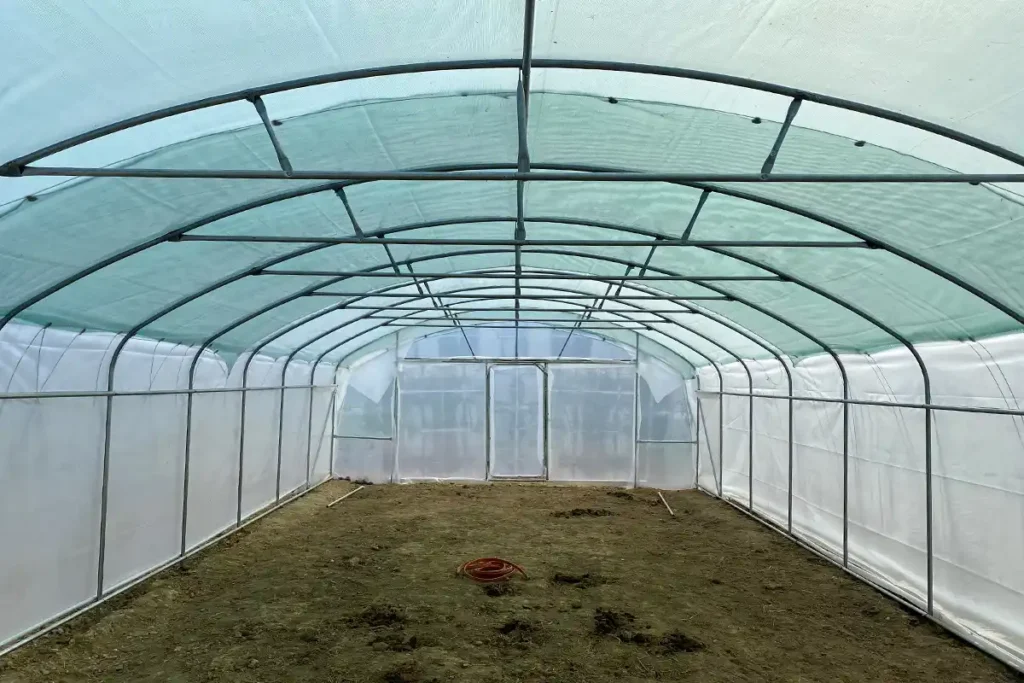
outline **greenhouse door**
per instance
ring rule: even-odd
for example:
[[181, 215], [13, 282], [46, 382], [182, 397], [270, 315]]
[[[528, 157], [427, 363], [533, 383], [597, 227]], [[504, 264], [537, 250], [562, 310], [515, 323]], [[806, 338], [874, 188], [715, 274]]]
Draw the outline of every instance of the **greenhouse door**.
[[489, 422], [488, 479], [545, 479], [547, 474], [544, 420], [546, 374], [538, 364], [496, 364], [489, 367], [488, 375], [489, 403]]

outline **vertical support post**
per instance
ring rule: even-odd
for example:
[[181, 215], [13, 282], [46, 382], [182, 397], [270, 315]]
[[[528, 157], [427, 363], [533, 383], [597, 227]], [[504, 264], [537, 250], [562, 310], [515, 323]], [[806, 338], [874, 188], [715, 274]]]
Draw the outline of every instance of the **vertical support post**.
[[793, 454], [794, 436], [794, 388], [792, 378], [790, 374], [789, 388], [788, 409], [788, 472], [787, 495], [787, 532], [792, 534], [793, 485], [793, 465], [794, 459]]
[[311, 477], [310, 470], [312, 450], [311, 452], [313, 417], [314, 394], [315, 388], [315, 375], [317, 366], [315, 363], [310, 371], [309, 390], [308, 417], [307, 444], [305, 464], [305, 488], [308, 489]]
[[485, 480], [490, 480], [491, 462], [492, 421], [493, 417], [492, 412], [490, 387], [491, 383], [491, 374], [492, 366], [488, 363], [484, 363], [484, 390], [485, 412]]
[[[696, 419], [696, 429], [694, 453], [695, 462], [694, 460], [695, 473], [694, 484], [697, 485], [699, 481], [700, 459], [699, 455], [700, 451], [700, 427], [701, 405], [701, 401], [698, 395], [696, 402], [695, 421]], [[698, 392], [699, 390], [699, 377], [698, 379]]]
[[279, 502], [281, 495], [281, 486], [283, 439], [283, 419], [285, 400], [285, 388], [287, 381], [287, 367], [291, 359], [290, 355], [284, 363], [281, 374], [281, 383], [277, 443], [277, 455], [275, 485], [275, 502]]
[[844, 386], [843, 421], [843, 442], [842, 446], [843, 452], [843, 568], [848, 567], [849, 553], [849, 454], [848, 450], [849, 410], [849, 387], [847, 381]]
[[[926, 610], [928, 615], [932, 615], [934, 611], [934, 602], [933, 598], [934, 584], [933, 565], [934, 561], [933, 540], [933, 493], [932, 470], [932, 412], [931, 408], [925, 408], [925, 466], [926, 488], [926, 541], [927, 563], [926, 572], [927, 594], [927, 601]], [[930, 387], [925, 403], [931, 405]]]
[[724, 400], [725, 396], [724, 391], [724, 381], [721, 375], [719, 377], [719, 414], [720, 418], [719, 425], [719, 464], [718, 493], [719, 497], [723, 498], [724, 466]]
[[550, 447], [549, 430], [549, 392], [550, 388], [549, 373], [550, 367], [548, 363], [544, 363], [541, 368], [543, 374], [542, 383], [542, 428], [543, 442], [544, 476], [545, 480], [549, 478]]
[[753, 513], [753, 488], [754, 474], [753, 469], [754, 447], [754, 394], [752, 377], [748, 369], [749, 393], [748, 419], [749, 433], [748, 472], [748, 510]]
[[400, 339], [399, 332], [395, 332], [394, 361], [393, 397], [392, 402], [393, 406], [392, 415], [392, 440], [393, 444], [391, 482], [394, 483], [398, 478], [398, 470], [399, 464], [398, 459], [400, 443], [400, 431], [399, 427], [400, 421], [400, 416], [399, 347]]
[[338, 405], [337, 406], [338, 394], [337, 387], [336, 366], [334, 380], [334, 388], [332, 392], [330, 413], [331, 431], [331, 439], [329, 447], [329, 476], [331, 479], [335, 478], [334, 464], [336, 443], [337, 439], [336, 432]]
[[638, 487], [639, 447], [639, 421], [640, 417], [639, 404], [639, 354], [640, 336], [638, 332], [635, 332], [634, 378], [633, 423], [633, 429], [634, 433], [633, 446], [633, 488]]
[[[184, 462], [180, 539], [179, 555], [184, 556], [186, 549], [186, 543], [188, 512], [188, 503], [190, 472], [190, 465], [193, 405], [194, 373], [190, 371], [188, 381], [188, 392], [186, 396], [186, 412]], [[203, 349], [199, 347], [196, 356], [202, 353]], [[192, 369], [196, 366], [193, 362]]]
[[[105, 441], [102, 464], [102, 473], [98, 559], [96, 587], [96, 599], [102, 598], [103, 593], [106, 546], [106, 536], [109, 490], [110, 445], [112, 421], [113, 395], [111, 394], [106, 397], [105, 426]], [[113, 391], [113, 381], [108, 381], [107, 391]], [[115, 361], [116, 357], [111, 359], [111, 365]], [[113, 377], [112, 369], [108, 376]]]
[[240, 420], [240, 435], [238, 461], [238, 475], [236, 499], [236, 527], [241, 526], [242, 512], [242, 502], [243, 488], [245, 436], [246, 430], [247, 377], [249, 365], [254, 354], [251, 354], [243, 365], [241, 383]]

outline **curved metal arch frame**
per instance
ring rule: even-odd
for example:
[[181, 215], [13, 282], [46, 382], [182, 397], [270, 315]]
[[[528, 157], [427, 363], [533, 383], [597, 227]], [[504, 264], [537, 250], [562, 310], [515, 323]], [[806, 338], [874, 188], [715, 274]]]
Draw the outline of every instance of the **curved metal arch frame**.
[[17, 173], [29, 164], [67, 149], [128, 128], [176, 115], [227, 103], [258, 98], [265, 95], [319, 85], [384, 76], [478, 69], [521, 69], [525, 72], [524, 89], [529, 94], [529, 68], [594, 70], [664, 76], [730, 85], [848, 110], [920, 129], [978, 149], [1024, 167], [1024, 156], [1002, 147], [951, 128], [916, 117], [854, 101], [770, 82], [693, 69], [645, 64], [596, 60], [532, 58], [532, 22], [528, 19], [525, 26], [524, 55], [520, 58], [438, 61], [377, 67], [337, 72], [279, 82], [245, 89], [175, 105], [99, 127], [21, 156], [0, 165], [8, 173]]
[[[275, 203], [325, 191], [331, 191], [371, 181], [342, 181], [273, 194], [218, 211], [113, 254], [55, 283], [31, 296], [9, 310], [0, 320], [0, 330], [17, 315], [42, 300], [79, 280], [121, 260], [163, 243], [176, 241], [187, 233], [228, 217]], [[678, 182], [668, 183], [753, 202], [808, 219], [865, 241], [874, 248], [882, 249], [932, 273], [981, 299], [1020, 324], [1024, 326], [1024, 315], [981, 289], [927, 260], [918, 257], [884, 240], [867, 234], [860, 230], [812, 211], [742, 191], [706, 183]], [[538, 164], [534, 168], [552, 168], [595, 173], [621, 170], [611, 167], [570, 164], [544, 165]], [[424, 167], [429, 169], [453, 171], [487, 168], [515, 167], [508, 164], [462, 164]], [[467, 219], [448, 219], [442, 223], [434, 221], [408, 225], [406, 229], [460, 224]], [[503, 221], [505, 217], [479, 217], [472, 220], [483, 222]], [[372, 237], [388, 233], [376, 231], [367, 234]]]

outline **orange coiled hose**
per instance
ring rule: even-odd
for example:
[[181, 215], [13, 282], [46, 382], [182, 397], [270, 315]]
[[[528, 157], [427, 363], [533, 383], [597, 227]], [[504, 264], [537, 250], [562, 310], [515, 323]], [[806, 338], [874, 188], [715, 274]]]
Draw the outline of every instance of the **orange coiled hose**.
[[525, 570], [521, 566], [500, 558], [489, 557], [472, 560], [464, 563], [457, 569], [457, 574], [465, 575], [477, 582], [484, 583], [489, 583], [507, 581], [518, 571], [525, 579], [527, 576]]

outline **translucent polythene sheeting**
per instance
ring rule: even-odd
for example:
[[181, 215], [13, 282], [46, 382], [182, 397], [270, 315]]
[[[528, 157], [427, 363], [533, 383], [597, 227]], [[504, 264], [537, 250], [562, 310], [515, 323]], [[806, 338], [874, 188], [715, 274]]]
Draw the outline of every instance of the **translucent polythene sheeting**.
[[89, 398], [0, 400], [0, 548], [0, 605], [0, 644], [62, 612], [90, 599], [96, 592], [105, 398]]
[[391, 439], [372, 439], [340, 436], [334, 439], [333, 452], [333, 470], [336, 477], [347, 477], [353, 480], [365, 480], [375, 483], [386, 483], [391, 481], [394, 470], [395, 442]]
[[720, 486], [721, 456], [720, 444], [721, 406], [721, 397], [716, 394], [708, 394], [700, 395], [697, 414], [699, 437], [697, 441], [697, 476], [698, 485], [708, 491], [717, 494]]
[[[10, 64], [17, 52], [19, 68], [0, 72], [5, 90], [19, 93], [0, 110], [12, 134], [0, 157], [5, 159], [100, 125], [174, 104], [275, 82], [351, 69], [445, 59], [521, 56], [523, 37], [523, 4], [505, 1], [484, 6], [452, 2], [380, 2], [322, 6], [306, 3], [298, 5], [230, 0], [212, 5], [189, 0], [171, 5], [148, 3], [142, 11], [129, 11], [120, 3], [103, 1], [86, 9], [57, 3], [14, 3], [7, 11], [3, 43], [15, 51], [2, 60]], [[73, 121], [55, 115], [60, 101], [70, 97], [83, 103]], [[41, 46], [46, 43], [66, 46], [59, 56]], [[123, 93], [111, 99], [88, 96], [99, 91]], [[51, 68], [56, 57], [60, 68]], [[90, 51], [85, 45], [102, 46]]]
[[486, 475], [485, 414], [485, 374], [483, 364], [456, 364], [413, 362], [403, 362], [399, 367], [399, 408], [397, 460], [398, 477], [404, 480], [482, 480]]
[[540, 368], [535, 365], [520, 365], [490, 367], [489, 373], [491, 406], [490, 411], [489, 477], [543, 477], [546, 473], [544, 427], [544, 376]]
[[[174, 427], [185, 424], [185, 395], [115, 397], [113, 401], [105, 566], [104, 571], [104, 590], [108, 591], [177, 555], [179, 551], [184, 469], [184, 429]], [[161, 430], [161, 421], [168, 427]]]
[[340, 391], [337, 435], [346, 437], [393, 438], [395, 433], [394, 420], [394, 397], [396, 372], [394, 351], [384, 350], [351, 368], [347, 381]]
[[638, 441], [665, 441], [692, 442], [695, 438], [693, 421], [690, 411], [689, 388], [679, 372], [662, 363], [657, 361], [642, 353], [638, 365], [639, 380], [638, 389]]
[[553, 364], [548, 366], [549, 378], [549, 433], [550, 467], [549, 476], [552, 480], [613, 483], [633, 485], [635, 478], [635, 367], [631, 365], [612, 365], [574, 366]]
[[[996, 523], [992, 520], [1019, 520], [1024, 511], [1024, 472], [1020, 455], [1024, 445], [1024, 426], [1019, 416], [932, 410], [932, 460], [934, 600], [935, 615], [1008, 661], [1024, 664], [1024, 634], [1016, 617], [1024, 607], [1019, 567], [1024, 566], [1024, 533], [1016, 522]], [[927, 539], [925, 409], [869, 405], [848, 405], [849, 437], [847, 444], [848, 548], [850, 567], [924, 608], [927, 598]], [[843, 404], [796, 400], [793, 410], [793, 532], [840, 560], [843, 552]], [[929, 366], [934, 404], [1015, 408], [1024, 383], [1020, 335], [973, 342], [922, 345], [917, 349]], [[896, 349], [870, 356], [842, 356], [854, 397], [867, 400], [917, 402], [923, 401], [920, 369], [907, 350]], [[754, 398], [754, 510], [781, 522], [782, 493], [788, 491], [777, 447], [784, 420], [785, 398]], [[793, 368], [799, 394], [835, 397], [841, 390], [833, 360], [825, 356], [803, 359]], [[753, 368], [757, 387], [772, 383]], [[709, 406], [714, 394], [701, 394], [702, 408]], [[724, 367], [723, 374], [734, 377], [735, 367]]]
[[667, 443], [637, 442], [637, 474], [636, 485], [665, 489], [689, 489], [695, 487], [695, 443]]
[[219, 392], [193, 394], [192, 421], [190, 436], [190, 459], [188, 503], [187, 547], [194, 547], [234, 524], [236, 520], [236, 501], [239, 459], [239, 441], [241, 433], [239, 420], [241, 397], [238, 393]]

